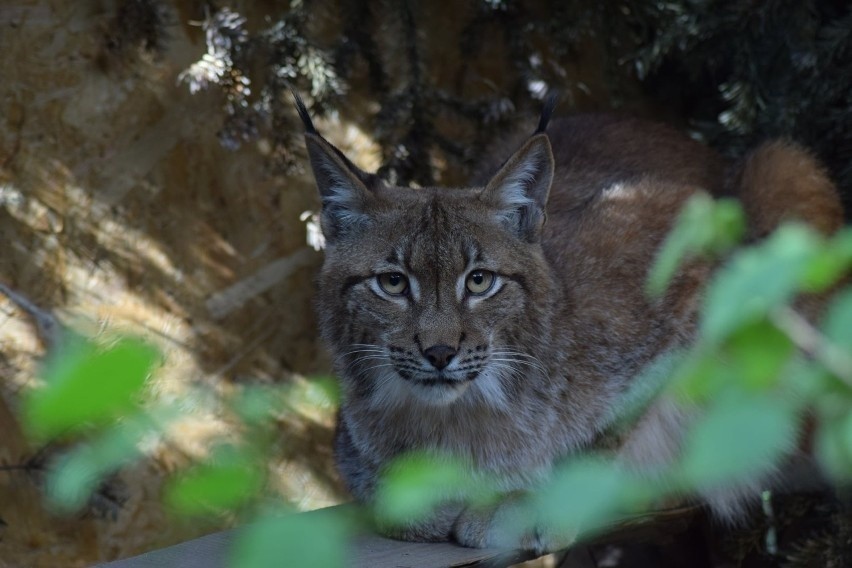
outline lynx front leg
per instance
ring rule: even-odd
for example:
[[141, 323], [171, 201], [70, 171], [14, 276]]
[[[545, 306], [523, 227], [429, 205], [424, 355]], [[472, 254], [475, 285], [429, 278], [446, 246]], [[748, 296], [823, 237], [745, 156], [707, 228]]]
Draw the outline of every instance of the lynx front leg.
[[487, 507], [468, 507], [458, 517], [453, 528], [454, 537], [462, 545], [475, 548], [505, 548], [529, 550], [539, 555], [567, 548], [576, 542], [577, 532], [548, 526], [540, 522], [530, 508], [524, 505], [521, 497], [512, 496], [494, 505]]

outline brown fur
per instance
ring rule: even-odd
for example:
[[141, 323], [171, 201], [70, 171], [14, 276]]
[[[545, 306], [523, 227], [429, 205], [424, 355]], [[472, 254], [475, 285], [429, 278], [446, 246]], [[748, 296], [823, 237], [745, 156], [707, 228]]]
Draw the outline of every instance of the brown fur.
[[[380, 471], [395, 458], [413, 449], [452, 454], [465, 461], [473, 474], [495, 476], [506, 493], [527, 490], [546, 477], [556, 461], [593, 444], [610, 423], [624, 389], [652, 363], [691, 342], [695, 333], [697, 304], [712, 267], [698, 261], [681, 269], [663, 299], [651, 300], [642, 292], [648, 269], [684, 202], [698, 192], [739, 195], [761, 235], [789, 215], [803, 217], [826, 232], [838, 227], [841, 217], [836, 193], [817, 162], [797, 147], [779, 142], [762, 147], [744, 162], [734, 184], [726, 184], [723, 160], [707, 148], [666, 127], [634, 119], [595, 115], [556, 120], [547, 134], [534, 134], [498, 171], [499, 155], [485, 161], [482, 172], [496, 172], [467, 189], [388, 187], [374, 177], [358, 170], [314, 131], [305, 113], [309, 153], [323, 201], [322, 227], [328, 239], [317, 304], [324, 336], [334, 356], [343, 391], [335, 449], [341, 474], [356, 498], [371, 501]], [[459, 502], [447, 504], [431, 518], [388, 532], [413, 541], [455, 539], [468, 546], [521, 546], [543, 550], [567, 544], [571, 537], [540, 531], [513, 540], [497, 522], [513, 507], [509, 501], [487, 510], [471, 509]], [[624, 461], [643, 470], [664, 463], [677, 453], [687, 414], [665, 402], [651, 408], [616, 450]], [[467, 279], [477, 270], [494, 271], [497, 286], [481, 297], [466, 291]], [[378, 274], [400, 273], [409, 279], [408, 295], [393, 296], [382, 290]], [[706, 496], [724, 514], [735, 514], [742, 492]], [[429, 362], [430, 346], [456, 353], [443, 371]]]
[[805, 221], [824, 233], [830, 233], [843, 224], [843, 210], [839, 205], [836, 191], [823, 166], [805, 149], [789, 141], [776, 140], [763, 144], [748, 156], [734, 179], [735, 187], [747, 189], [740, 192], [739, 197], [751, 220], [752, 235], [757, 237], [764, 236], [785, 220], [796, 220]]

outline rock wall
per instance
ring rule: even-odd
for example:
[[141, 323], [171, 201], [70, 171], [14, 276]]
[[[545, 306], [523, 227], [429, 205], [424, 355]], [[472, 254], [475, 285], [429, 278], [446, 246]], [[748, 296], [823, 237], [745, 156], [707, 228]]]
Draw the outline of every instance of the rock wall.
[[[301, 374], [328, 371], [327, 360], [318, 346], [312, 308], [312, 277], [322, 257], [306, 245], [306, 227], [299, 215], [318, 206], [310, 176], [276, 177], [266, 167], [263, 143], [232, 151], [222, 148], [215, 136], [222, 120], [221, 101], [215, 93], [190, 94], [177, 75], [205, 52], [203, 30], [188, 23], [204, 14], [200, 2], [161, 2], [163, 22], [144, 21], [136, 1], [5, 0], [0, 9], [0, 281], [76, 330], [99, 338], [128, 332], [158, 344], [167, 362], [156, 378], [162, 396], [180, 396], [192, 384], [224, 389], [238, 381], [289, 381]], [[0, 565], [84, 566], [101, 559], [124, 556], [211, 529], [176, 525], [160, 508], [158, 494], [163, 475], [178, 463], [163, 449], [153, 459], [123, 474], [127, 491], [116, 519], [57, 519], [40, 505], [37, 474], [0, 471], [0, 557]], [[22, 438], [16, 418], [19, 393], [36, 382], [37, 362], [44, 349], [30, 314], [0, 293], [0, 464], [21, 465], [37, 451]], [[289, 426], [298, 454], [281, 458], [282, 491], [297, 492], [303, 507], [332, 503], [338, 494], [328, 454], [331, 417], [327, 415]], [[188, 417], [178, 441], [191, 456], [211, 433], [228, 427], [213, 410]]]

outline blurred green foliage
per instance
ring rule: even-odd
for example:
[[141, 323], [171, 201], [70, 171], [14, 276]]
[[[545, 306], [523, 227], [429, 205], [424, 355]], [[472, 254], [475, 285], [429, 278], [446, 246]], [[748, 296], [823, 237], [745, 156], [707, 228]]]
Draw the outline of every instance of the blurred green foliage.
[[[553, 530], [569, 533], [589, 533], [612, 522], [627, 511], [635, 511], [648, 504], [649, 495], [644, 481], [610, 461], [597, 456], [574, 458], [557, 470], [553, 478], [534, 495], [527, 518]], [[536, 528], [527, 524], [520, 527], [528, 531]]]
[[[674, 370], [669, 390], [684, 399], [708, 405], [704, 415], [691, 431], [682, 465], [686, 489], [729, 482], [740, 476], [777, 467], [783, 455], [802, 439], [801, 425], [807, 412], [815, 416], [817, 443], [825, 448], [817, 452], [821, 464], [839, 484], [852, 479], [852, 463], [843, 459], [852, 452], [852, 433], [839, 434], [852, 411], [852, 358], [849, 353], [852, 319], [847, 275], [850, 267], [849, 245], [852, 228], [846, 228], [826, 239], [801, 224], [786, 224], [761, 242], [739, 248], [725, 261], [710, 283], [702, 306], [699, 339]], [[664, 246], [658, 264], [682, 263], [684, 246], [675, 241], [689, 239], [675, 229]], [[699, 211], [693, 207], [686, 210], [682, 219], [691, 214], [714, 218], [719, 202]], [[799, 311], [824, 312], [821, 322], [812, 322]], [[715, 254], [714, 246], [706, 245], [701, 252]], [[823, 296], [801, 297], [806, 292], [822, 292]], [[836, 298], [829, 302], [825, 295], [832, 288]], [[826, 310], [814, 309], [818, 304], [827, 304]], [[677, 260], [666, 258], [666, 254], [680, 256]]]
[[[166, 402], [151, 396], [150, 379], [161, 356], [155, 348], [137, 339], [122, 338], [103, 346], [70, 334], [59, 352], [51, 355], [41, 371], [42, 385], [28, 392], [23, 405], [23, 422], [32, 439], [40, 443], [65, 442], [66, 446], [48, 465], [45, 477], [45, 492], [49, 505], [59, 512], [74, 513], [89, 505], [96, 491], [120, 468], [142, 457], [159, 440], [168, 443], [169, 428], [185, 415], [186, 407], [196, 404], [195, 397], [221, 406], [234, 415], [239, 429], [213, 441], [205, 457], [176, 472], [164, 487], [163, 500], [170, 509], [180, 516], [197, 519], [213, 516], [234, 516], [248, 523], [236, 539], [234, 566], [246, 567], [278, 565], [281, 558], [293, 559], [294, 565], [342, 566], [344, 533], [348, 533], [352, 521], [335, 515], [303, 516], [279, 501], [267, 489], [267, 464], [279, 418], [306, 408], [336, 406], [338, 394], [336, 382], [328, 376], [285, 386], [242, 386], [228, 397], [217, 399], [202, 392], [188, 395], [187, 400]], [[317, 548], [316, 543], [328, 541], [330, 546]]]
[[718, 273], [709, 287], [702, 312], [701, 335], [704, 340], [714, 343], [723, 341], [742, 326], [750, 324], [767, 315], [773, 310], [788, 303], [800, 288], [801, 275], [815, 255], [821, 244], [820, 240], [814, 232], [801, 225], [784, 225], [770, 237], [760, 244], [737, 252], [729, 261], [726, 267]]
[[398, 459], [384, 474], [382, 489], [379, 493], [375, 506], [375, 514], [384, 523], [403, 524], [413, 519], [425, 517], [439, 503], [460, 498], [475, 504], [486, 504], [494, 494], [497, 488], [493, 480], [472, 477], [462, 461], [452, 456], [436, 456], [423, 453], [412, 453]]
[[107, 349], [99, 350], [86, 341], [76, 338], [72, 338], [67, 341], [65, 348], [51, 358], [43, 375], [47, 384], [45, 388], [32, 391], [24, 402], [25, 422], [34, 438], [43, 440], [68, 435], [103, 426], [119, 417], [125, 416], [133, 410], [156, 360], [158, 354], [153, 348], [136, 341], [121, 340]]
[[650, 296], [660, 296], [663, 292], [681, 263], [693, 256], [714, 253], [720, 254], [726, 252], [740, 240], [745, 230], [745, 219], [742, 210], [733, 199], [721, 199], [714, 202], [709, 195], [701, 193], [692, 198], [687, 204], [672, 231], [671, 237], [666, 240], [657, 260], [650, 272], [645, 288]]
[[278, 509], [262, 512], [257, 520], [243, 528], [239, 534], [232, 551], [230, 561], [232, 566], [240, 568], [268, 568], [284, 566], [314, 566], [322, 568], [342, 567], [346, 565], [345, 543], [357, 527], [347, 512], [333, 511], [324, 511], [308, 514], [299, 514], [292, 511]]
[[[659, 397], [667, 397], [698, 411], [681, 456], [651, 479], [629, 472], [603, 454], [576, 457], [565, 462], [541, 488], [517, 500], [517, 514], [506, 529], [520, 533], [542, 526], [580, 536], [597, 532], [628, 516], [651, 508], [665, 498], [710, 489], [773, 471], [798, 442], [805, 413], [814, 418], [816, 457], [827, 473], [840, 484], [852, 480], [852, 292], [844, 276], [852, 263], [852, 228], [826, 238], [799, 224], [785, 225], [760, 243], [737, 245], [743, 235], [743, 215], [736, 202], [698, 197], [685, 208], [648, 275], [648, 294], [660, 296], [681, 265], [709, 256], [719, 266], [706, 291], [700, 315], [699, 334], [693, 346], [658, 363], [652, 373], [663, 380], [642, 379], [639, 392], [630, 392], [613, 420], [635, 418]], [[272, 498], [266, 487], [268, 458], [277, 418], [302, 406], [335, 405], [338, 395], [334, 381], [327, 378], [295, 386], [247, 386], [239, 389], [223, 403], [242, 425], [239, 432], [216, 442], [205, 458], [176, 473], [167, 486], [163, 499], [176, 513], [191, 517], [230, 514], [246, 522], [233, 549], [232, 565], [243, 567], [273, 566], [286, 557], [292, 565], [343, 566], [346, 540], [360, 524], [348, 513], [295, 514], [293, 508]], [[23, 408], [27, 428], [35, 440], [77, 440], [47, 471], [47, 494], [55, 507], [68, 512], [82, 508], [98, 485], [121, 466], [143, 455], [144, 441], [164, 434], [181, 413], [179, 406], [149, 399], [147, 385], [160, 355], [149, 344], [125, 338], [103, 347], [75, 338], [44, 366], [42, 386], [29, 392]], [[471, 475], [462, 458], [415, 454], [403, 457], [389, 469], [380, 485], [374, 513], [383, 523], [404, 523], [423, 516], [440, 503], [461, 498], [484, 507], [498, 500], [497, 481]], [[814, 323], [800, 314], [802, 292], [819, 291], [818, 301], [829, 305], [822, 319]]]
[[206, 462], [194, 465], [172, 480], [165, 492], [164, 499], [171, 507], [185, 515], [197, 516], [231, 510], [239, 510], [263, 488], [265, 470], [262, 462], [256, 454], [256, 449], [250, 446], [223, 445], [215, 448]]
[[692, 428], [685, 442], [685, 450], [677, 471], [681, 479], [680, 487], [690, 490], [723, 486], [727, 483], [738, 483], [771, 472], [785, 453], [795, 445], [797, 424], [794, 418], [794, 409], [788, 401], [765, 394], [748, 396], [731, 388], [714, 399], [703, 417]]

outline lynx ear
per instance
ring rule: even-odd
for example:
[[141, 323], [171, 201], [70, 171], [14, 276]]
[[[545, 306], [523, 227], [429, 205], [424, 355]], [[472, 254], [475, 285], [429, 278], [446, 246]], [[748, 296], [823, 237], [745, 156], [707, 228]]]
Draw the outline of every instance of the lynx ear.
[[332, 242], [347, 231], [358, 225], [364, 224], [368, 219], [366, 208], [371, 196], [370, 186], [374, 183], [373, 176], [359, 169], [336, 148], [321, 136], [315, 128], [304, 105], [298, 95], [294, 92], [297, 109], [305, 127], [305, 139], [308, 154], [322, 202], [321, 222], [323, 233], [328, 242]]
[[545, 133], [536, 133], [508, 160], [490, 181], [482, 193], [481, 198], [497, 206], [499, 220], [520, 237], [530, 242], [537, 242], [546, 217], [545, 209], [554, 173], [554, 161], [549, 140]]

